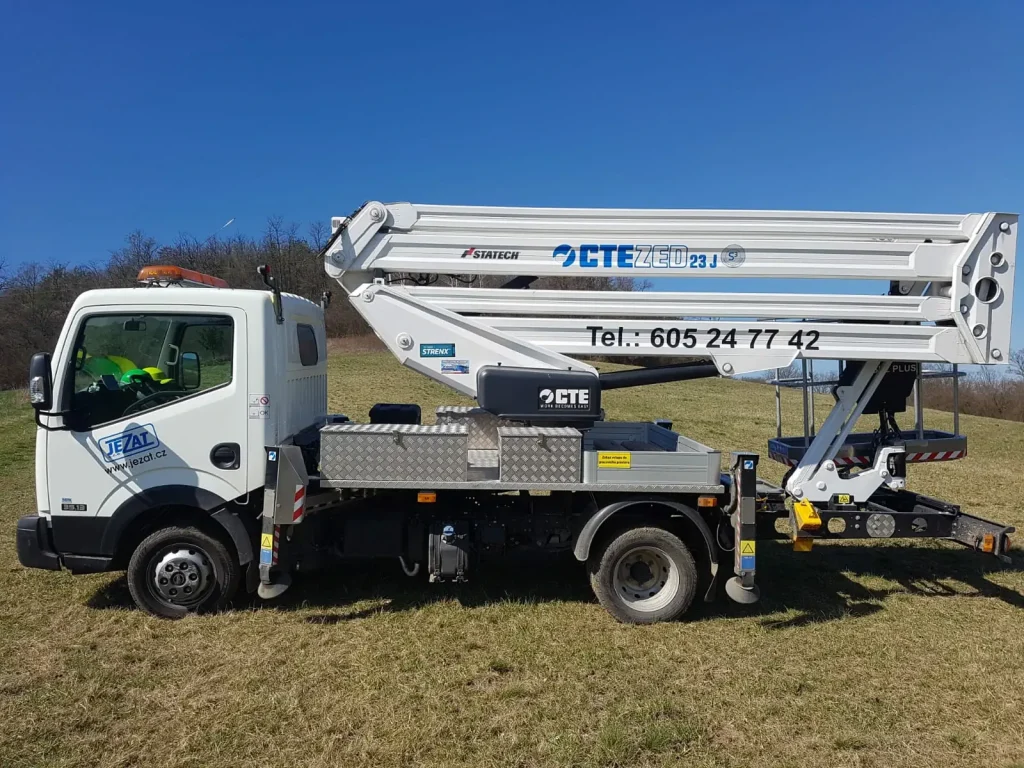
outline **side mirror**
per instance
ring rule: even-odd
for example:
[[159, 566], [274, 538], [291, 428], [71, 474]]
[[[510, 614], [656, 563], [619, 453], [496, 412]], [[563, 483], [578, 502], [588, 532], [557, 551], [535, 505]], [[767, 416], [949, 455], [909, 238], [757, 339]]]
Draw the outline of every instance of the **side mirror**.
[[29, 395], [32, 406], [38, 411], [50, 411], [52, 404], [51, 355], [45, 352], [41, 352], [33, 355], [30, 362], [29, 373]]
[[182, 388], [186, 390], [195, 389], [199, 389], [201, 382], [201, 373], [200, 362], [198, 354], [194, 352], [186, 352], [181, 355], [180, 363], [181, 367], [181, 376]]

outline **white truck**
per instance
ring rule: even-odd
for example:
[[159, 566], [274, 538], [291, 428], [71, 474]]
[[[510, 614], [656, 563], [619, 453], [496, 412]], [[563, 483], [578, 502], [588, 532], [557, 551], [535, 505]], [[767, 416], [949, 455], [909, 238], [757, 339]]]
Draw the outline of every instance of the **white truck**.
[[[1009, 354], [1017, 216], [995, 213], [956, 215], [752, 211], [547, 209], [368, 203], [348, 217], [334, 219], [323, 263], [349, 300], [401, 363], [476, 400], [477, 407], [441, 407], [427, 425], [416, 404], [378, 404], [363, 424], [328, 412], [323, 305], [281, 292], [265, 269], [266, 291], [234, 290], [217, 278], [169, 266], [146, 267], [136, 288], [90, 291], [76, 299], [52, 354], [35, 354], [30, 367], [30, 395], [37, 417], [36, 472], [37, 512], [18, 521], [16, 546], [24, 566], [83, 573], [122, 569], [138, 607], [157, 616], [176, 617], [226, 606], [241, 585], [269, 600], [289, 587], [292, 576], [348, 558], [385, 557], [432, 581], [464, 581], [479, 560], [519, 548], [571, 551], [585, 565], [598, 601], [621, 621], [650, 622], [680, 617], [698, 594], [711, 601], [722, 588], [736, 602], [757, 600], [757, 539], [790, 537], [797, 551], [828, 538], [946, 538], [1006, 560], [1012, 529], [962, 512], [957, 506], [906, 489], [908, 463], [961, 458], [967, 451], [963, 434], [923, 429], [920, 385], [923, 363], [998, 366]], [[606, 421], [601, 392], [613, 388], [784, 368], [796, 361], [838, 360], [832, 411], [816, 432], [805, 387], [804, 434], [771, 439], [768, 455], [791, 465], [781, 488], [757, 479], [757, 453], [735, 453], [724, 467], [720, 453], [680, 434], [667, 422]], [[876, 295], [691, 291], [705, 278], [793, 281], [808, 278], [883, 281]], [[537, 277], [568, 276], [671, 278], [685, 290], [638, 292], [532, 289]], [[680, 358], [679, 364], [601, 372], [580, 358], [598, 356]], [[917, 406], [913, 428], [896, 423], [912, 393]], [[878, 414], [878, 430], [854, 432], [862, 414]], [[779, 518], [789, 518], [789, 534], [775, 532]]]

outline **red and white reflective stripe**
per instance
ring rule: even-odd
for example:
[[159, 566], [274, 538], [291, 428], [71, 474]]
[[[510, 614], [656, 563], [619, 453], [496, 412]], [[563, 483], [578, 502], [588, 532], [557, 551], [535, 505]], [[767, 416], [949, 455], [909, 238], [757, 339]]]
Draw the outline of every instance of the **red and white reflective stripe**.
[[273, 530], [272, 565], [276, 564], [278, 560], [279, 541], [280, 533], [280, 525], [275, 525]]
[[852, 457], [837, 457], [834, 461], [837, 466], [848, 466], [867, 465], [869, 461], [867, 456], [854, 456]]
[[297, 484], [294, 496], [293, 513], [293, 522], [297, 522], [304, 515], [305, 495], [305, 487]]
[[961, 450], [955, 450], [953, 451], [927, 452], [908, 454], [908, 461], [916, 463], [936, 461], [942, 461], [959, 459], [965, 457], [965, 451]]

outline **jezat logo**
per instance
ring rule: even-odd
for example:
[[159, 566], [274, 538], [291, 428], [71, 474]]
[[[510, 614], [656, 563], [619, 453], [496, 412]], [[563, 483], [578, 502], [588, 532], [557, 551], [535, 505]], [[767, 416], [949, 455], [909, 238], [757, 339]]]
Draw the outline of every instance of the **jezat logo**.
[[518, 260], [520, 253], [519, 251], [509, 251], [487, 250], [481, 249], [474, 247], [469, 247], [462, 254], [462, 258], [484, 259], [499, 260]]
[[100, 439], [99, 443], [104, 461], [111, 462], [155, 449], [161, 445], [152, 423], [134, 427], [117, 434]]
[[538, 393], [538, 407], [542, 410], [575, 410], [588, 409], [590, 404], [590, 393], [589, 389], [541, 388]]

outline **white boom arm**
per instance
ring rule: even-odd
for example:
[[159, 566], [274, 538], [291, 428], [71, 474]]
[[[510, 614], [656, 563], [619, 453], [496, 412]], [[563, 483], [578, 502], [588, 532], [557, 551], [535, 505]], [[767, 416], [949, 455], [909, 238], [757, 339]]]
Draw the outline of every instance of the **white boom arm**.
[[[332, 220], [332, 241], [325, 254], [325, 270], [342, 285], [354, 306], [402, 363], [471, 396], [476, 396], [476, 372], [484, 365], [590, 370], [573, 355], [710, 357], [723, 375], [784, 367], [799, 358], [994, 364], [1005, 363], [1009, 353], [1017, 215], [995, 213], [956, 215], [764, 211], [576, 209], [441, 206], [369, 202], [351, 216]], [[789, 281], [805, 278], [888, 281], [895, 295], [590, 291], [407, 285], [409, 275], [460, 276], [520, 276], [525, 284], [529, 277], [678, 278], [687, 289], [696, 278], [751, 278]], [[863, 375], [835, 407], [844, 414], [829, 436], [820, 433], [793, 477], [820, 472], [835, 454], [831, 439], [849, 432], [881, 377], [868, 374], [879, 366], [865, 366]]]
[[[325, 256], [326, 271], [340, 282], [359, 311], [401, 361], [472, 395], [474, 369], [485, 363], [586, 368], [561, 356], [593, 354], [712, 357], [722, 373], [732, 374], [788, 365], [796, 358], [890, 360], [983, 364], [1005, 363], [1009, 347], [1017, 216], [1002, 214], [937, 215], [748, 211], [687, 211], [463, 207], [368, 203], [349, 219], [334, 219], [334, 231], [344, 228]], [[425, 287], [407, 287], [393, 282], [394, 275], [405, 274], [568, 276], [687, 279], [712, 277], [776, 279], [817, 278], [899, 281], [899, 296], [764, 293], [619, 292]], [[461, 343], [471, 366], [470, 375], [454, 382], [433, 359], [418, 365], [419, 343]], [[482, 342], [482, 356], [475, 355], [474, 338]]]

